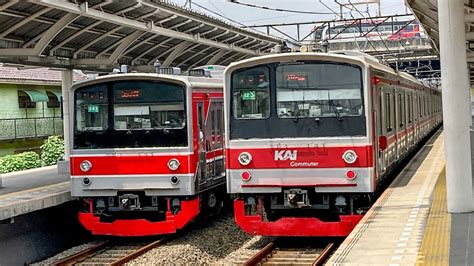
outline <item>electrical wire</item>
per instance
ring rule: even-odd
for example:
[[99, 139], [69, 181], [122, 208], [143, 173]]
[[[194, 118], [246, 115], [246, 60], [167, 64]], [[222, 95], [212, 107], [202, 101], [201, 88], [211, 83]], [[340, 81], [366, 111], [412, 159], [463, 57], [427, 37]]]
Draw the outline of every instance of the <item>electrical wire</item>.
[[234, 20], [226, 16], [214, 11], [207, 8], [201, 5], [194, 2], [192, 2], [192, 6], [193, 5], [197, 6], [213, 14], [230, 21], [232, 22], [240, 25], [246, 27], [246, 25], [240, 22]]
[[282, 12], [286, 12], [302, 14], [308, 14], [327, 15], [332, 15], [335, 13], [324, 12], [310, 11], [294, 10], [288, 9], [276, 8], [265, 6], [256, 5], [247, 3], [240, 2], [237, 0], [230, 0], [231, 3], [233, 3], [245, 6], [267, 10], [274, 11]]

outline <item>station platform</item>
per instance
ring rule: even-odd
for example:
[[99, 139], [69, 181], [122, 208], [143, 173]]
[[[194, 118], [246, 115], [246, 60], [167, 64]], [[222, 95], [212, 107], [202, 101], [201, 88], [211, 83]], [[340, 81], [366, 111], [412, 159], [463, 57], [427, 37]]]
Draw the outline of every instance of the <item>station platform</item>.
[[70, 189], [69, 174], [59, 174], [55, 165], [36, 169], [33, 169], [0, 175], [1, 184], [0, 191], [0, 221], [12, 218], [21, 215], [35, 211], [59, 205], [72, 200]]
[[470, 226], [471, 214], [466, 214], [458, 217], [447, 212], [444, 151], [444, 136], [440, 130], [433, 136], [400, 173], [367, 213], [352, 232], [339, 247], [327, 263], [327, 265], [422, 265], [426, 264], [453, 265], [474, 265], [474, 257], [469, 256], [473, 247], [469, 232], [474, 233], [474, 227]]

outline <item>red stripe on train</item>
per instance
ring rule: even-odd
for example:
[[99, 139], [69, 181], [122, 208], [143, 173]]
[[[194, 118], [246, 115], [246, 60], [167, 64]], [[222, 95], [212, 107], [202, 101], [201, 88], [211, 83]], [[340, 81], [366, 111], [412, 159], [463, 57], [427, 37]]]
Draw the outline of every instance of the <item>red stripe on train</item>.
[[283, 187], [355, 187], [358, 185], [355, 183], [347, 183], [343, 184], [339, 183], [329, 183], [327, 184], [242, 184], [241, 187], [246, 188], [258, 187], [259, 188]]
[[[226, 161], [228, 169], [253, 169], [298, 168], [319, 168], [364, 167], [373, 167], [373, 146], [369, 146], [343, 147], [311, 147], [261, 148], [236, 149], [228, 148], [226, 152]], [[358, 157], [354, 164], [348, 164], [343, 160], [342, 156], [346, 150], [351, 150], [355, 151]], [[243, 152], [247, 152], [251, 154], [252, 160], [250, 164], [246, 166], [241, 165], [238, 160], [239, 155]], [[297, 155], [294, 158], [295, 150]]]
[[[191, 165], [192, 156], [168, 156], [170, 155], [162, 156], [149, 155], [125, 156], [114, 156], [89, 157], [71, 157], [71, 165], [72, 175], [111, 175], [156, 174], [184, 174], [193, 173], [196, 167], [190, 167]], [[180, 164], [179, 168], [174, 171], [170, 170], [167, 165], [168, 161], [173, 158], [179, 159]], [[80, 163], [85, 160], [91, 161], [92, 166], [91, 170], [87, 172], [83, 172], [80, 168]]]

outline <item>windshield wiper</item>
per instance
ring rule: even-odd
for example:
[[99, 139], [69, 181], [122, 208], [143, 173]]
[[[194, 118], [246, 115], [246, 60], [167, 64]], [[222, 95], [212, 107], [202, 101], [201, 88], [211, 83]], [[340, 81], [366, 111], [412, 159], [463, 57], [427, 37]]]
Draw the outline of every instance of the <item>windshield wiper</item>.
[[338, 121], [342, 121], [344, 119], [341, 116], [341, 115], [338, 109], [337, 108], [337, 107], [333, 101], [334, 100], [329, 99], [329, 106], [334, 110], [335, 116]]

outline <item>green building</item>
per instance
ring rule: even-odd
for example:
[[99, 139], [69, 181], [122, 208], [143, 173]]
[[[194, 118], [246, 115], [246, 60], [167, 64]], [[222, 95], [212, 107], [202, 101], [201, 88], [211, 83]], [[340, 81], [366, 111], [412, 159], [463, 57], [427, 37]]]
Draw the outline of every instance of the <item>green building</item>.
[[[61, 115], [61, 72], [45, 68], [25, 67], [21, 68], [11, 67], [0, 64], [0, 155], [10, 154], [16, 152], [37, 148], [41, 143], [43, 139], [51, 135], [62, 135], [63, 129]], [[74, 72], [74, 81], [86, 79], [85, 75], [79, 72]]]

